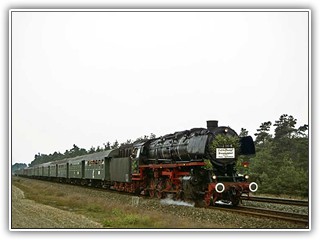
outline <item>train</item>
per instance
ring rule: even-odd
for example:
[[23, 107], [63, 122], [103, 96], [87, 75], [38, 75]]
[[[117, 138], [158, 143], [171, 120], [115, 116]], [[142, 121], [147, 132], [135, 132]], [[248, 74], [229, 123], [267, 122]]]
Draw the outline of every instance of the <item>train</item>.
[[164, 198], [169, 197], [179, 200], [194, 202], [196, 206], [204, 207], [221, 203], [237, 206], [242, 196], [249, 196], [249, 194], [257, 191], [258, 187], [257, 183], [248, 181], [248, 175], [237, 173], [236, 166], [239, 156], [255, 156], [255, 145], [251, 136], [240, 137], [230, 126], [218, 126], [218, 120], [208, 120], [206, 128], [194, 128], [165, 135], [157, 138], [140, 140], [133, 143], [123, 145], [118, 148], [41, 164], [19, 170], [15, 174], [19, 176], [75, 184], [98, 187], [139, 195], [146, 195], [152, 198]]

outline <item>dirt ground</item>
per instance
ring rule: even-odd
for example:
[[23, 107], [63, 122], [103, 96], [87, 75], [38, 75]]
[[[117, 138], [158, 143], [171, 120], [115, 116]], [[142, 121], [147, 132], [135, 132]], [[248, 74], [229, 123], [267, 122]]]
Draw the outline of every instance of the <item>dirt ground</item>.
[[12, 210], [11, 227], [13, 229], [32, 229], [47, 228], [45, 229], [56, 228], [102, 228], [101, 224], [92, 221], [81, 215], [51, 207], [46, 205], [40, 204], [30, 200], [24, 198], [24, 193], [18, 188], [12, 185], [12, 205], [11, 212]]

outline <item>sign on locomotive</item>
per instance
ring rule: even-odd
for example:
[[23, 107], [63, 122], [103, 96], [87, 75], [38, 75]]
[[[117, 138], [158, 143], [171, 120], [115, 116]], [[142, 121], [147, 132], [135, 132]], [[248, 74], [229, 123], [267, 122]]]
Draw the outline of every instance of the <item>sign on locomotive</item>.
[[[219, 126], [217, 121], [207, 121], [207, 128], [197, 128], [177, 132], [153, 139], [142, 140], [110, 150], [61, 160], [38, 165], [21, 170], [16, 174], [18, 175], [84, 185], [98, 186], [114, 190], [146, 195], [151, 197], [164, 198], [170, 194], [177, 199], [194, 201], [198, 206], [207, 206], [221, 200], [238, 206], [241, 195], [257, 191], [258, 185], [254, 182], [248, 182], [248, 176], [239, 175], [236, 170], [236, 163], [239, 155], [255, 155], [255, 149], [252, 136], [239, 137], [235, 131], [229, 127]], [[208, 161], [211, 166], [207, 166]]]

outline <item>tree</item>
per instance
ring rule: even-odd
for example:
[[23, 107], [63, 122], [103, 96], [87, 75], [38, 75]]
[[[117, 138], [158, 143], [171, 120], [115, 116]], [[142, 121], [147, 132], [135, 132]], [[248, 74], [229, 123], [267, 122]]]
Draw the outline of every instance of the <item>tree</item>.
[[70, 157], [70, 153], [69, 150], [67, 150], [64, 152], [64, 156], [67, 158]]
[[155, 139], [156, 138], [156, 134], [152, 133], [151, 133], [149, 137], [149, 139]]
[[251, 161], [249, 169], [250, 180], [252, 181], [256, 181], [257, 182], [259, 186], [259, 190], [262, 192], [266, 192], [270, 191], [270, 185], [272, 185], [273, 178], [278, 174], [278, 165], [276, 165], [274, 161], [274, 157], [272, 147], [272, 142], [268, 140], [262, 147], [258, 148], [255, 156]]
[[11, 168], [12, 174], [16, 171], [22, 169], [26, 168], [28, 166], [24, 163], [16, 163], [14, 164], [13, 164]]
[[71, 150], [70, 148], [69, 155], [71, 157], [73, 157], [78, 156], [79, 152], [80, 149], [77, 145], [73, 144], [73, 148]]
[[288, 114], [284, 114], [282, 115], [281, 115], [279, 120], [275, 121], [275, 124], [272, 126], [275, 126], [275, 137], [273, 138], [277, 139], [284, 138], [282, 137], [291, 138], [292, 136], [292, 134], [296, 132], [295, 125], [297, 121], [292, 115], [288, 116]]
[[292, 116], [284, 113], [273, 125], [275, 128], [274, 133], [274, 137], [269, 133], [270, 127], [273, 124], [269, 121], [261, 124], [260, 129], [257, 129], [258, 133], [255, 134], [256, 138], [256, 155], [250, 167], [251, 180], [259, 182], [259, 191], [263, 193], [276, 194], [284, 194], [306, 196], [308, 195], [308, 171], [309, 167], [308, 136], [307, 132], [308, 128], [308, 125], [304, 125], [296, 129], [295, 127], [297, 120]]
[[99, 147], [101, 146], [99, 146], [96, 148], [96, 152], [100, 152], [104, 150], [101, 148]]
[[302, 170], [303, 169], [297, 169], [294, 165], [293, 161], [289, 158], [285, 158], [283, 164], [280, 168], [279, 170], [279, 174], [276, 175], [274, 182], [276, 187], [274, 188], [272, 192], [278, 194], [287, 194], [291, 195], [293, 194], [295, 195], [308, 196], [308, 177], [307, 172]]
[[111, 148], [109, 140], [107, 143], [103, 143], [104, 147], [104, 150], [110, 150]]
[[256, 136], [255, 143], [258, 144], [263, 144], [267, 141], [271, 139], [272, 135], [270, 133], [269, 135], [270, 127], [273, 124], [269, 121], [261, 124], [259, 129], [257, 129], [257, 131], [258, 133], [253, 134]]
[[115, 141], [111, 147], [111, 149], [115, 149], [119, 147], [119, 143], [116, 139]]
[[248, 132], [245, 128], [241, 128], [240, 132], [239, 137], [244, 137], [248, 136]]
[[64, 155], [59, 152], [57, 152], [55, 151], [52, 155], [52, 160], [55, 161], [60, 160], [64, 158]]
[[92, 146], [89, 150], [88, 152], [89, 154], [94, 153], [95, 153], [95, 147]]
[[309, 125], [305, 124], [304, 125], [299, 127], [296, 132], [296, 135], [297, 137], [308, 138], [308, 133], [304, 133], [307, 131], [308, 131], [308, 126]]

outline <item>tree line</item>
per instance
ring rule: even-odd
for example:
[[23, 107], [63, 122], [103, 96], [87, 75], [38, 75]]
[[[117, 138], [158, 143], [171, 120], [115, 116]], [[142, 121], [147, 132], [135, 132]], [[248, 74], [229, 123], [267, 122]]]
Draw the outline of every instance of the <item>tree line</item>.
[[[309, 147], [308, 124], [302, 126], [296, 127], [297, 120], [292, 116], [284, 113], [280, 118], [273, 123], [270, 121], [263, 122], [257, 130], [255, 141], [256, 152], [255, 156], [250, 158], [242, 157], [238, 164], [238, 168], [239, 172], [244, 172], [250, 176], [250, 180], [258, 183], [260, 193], [277, 194], [284, 194], [308, 197], [309, 187]], [[241, 129], [240, 136], [245, 136], [249, 133], [245, 129]], [[274, 128], [274, 134], [269, 133], [272, 125]], [[249, 163], [249, 167], [245, 168], [243, 163]]]

